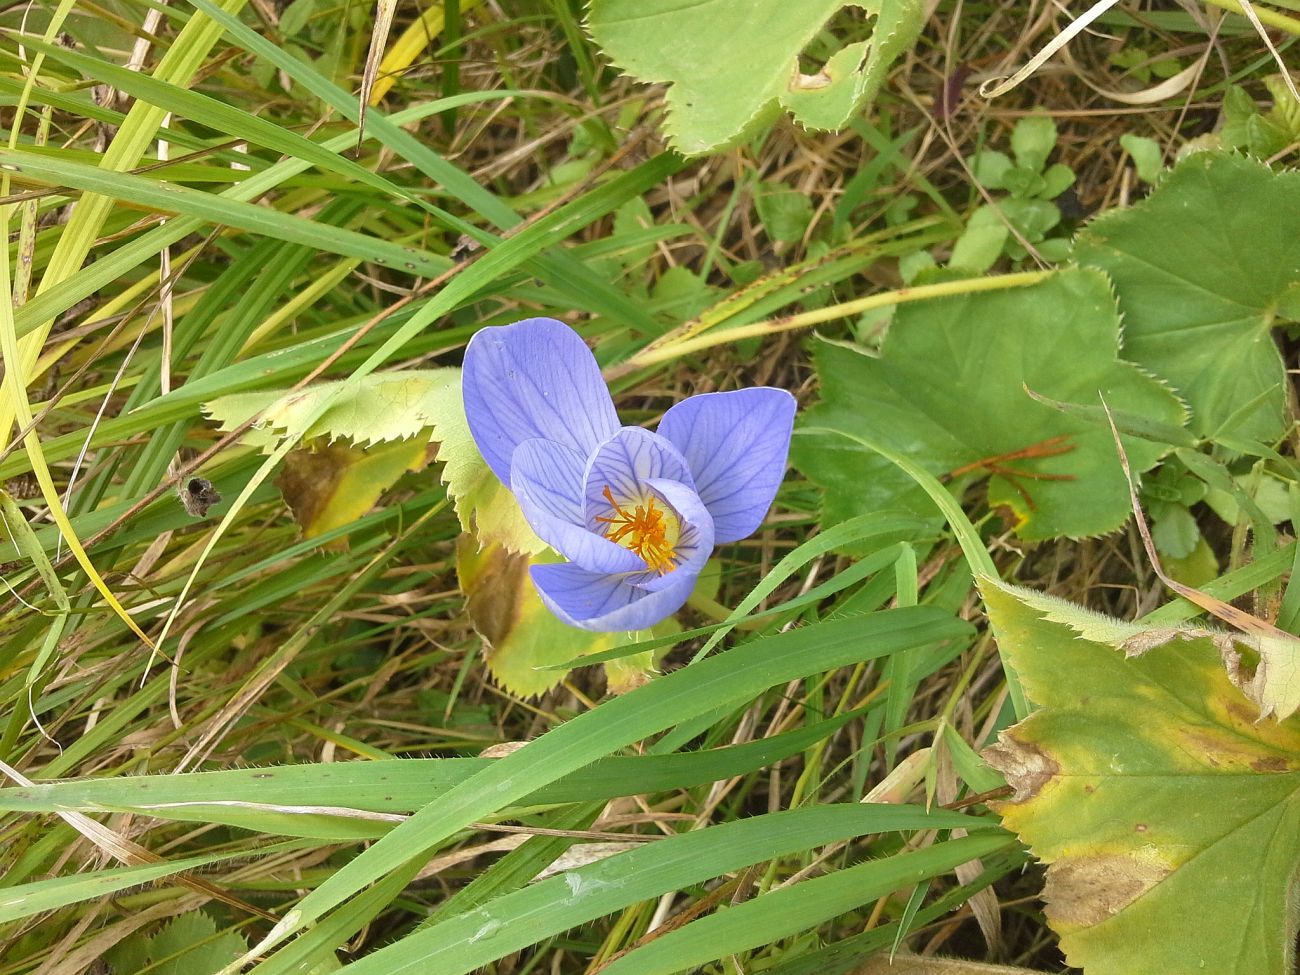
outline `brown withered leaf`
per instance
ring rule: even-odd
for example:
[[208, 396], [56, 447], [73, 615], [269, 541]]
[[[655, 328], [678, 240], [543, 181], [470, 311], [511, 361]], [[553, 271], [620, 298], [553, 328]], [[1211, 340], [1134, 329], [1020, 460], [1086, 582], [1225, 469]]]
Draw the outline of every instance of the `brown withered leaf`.
[[474, 537], [461, 535], [457, 549], [457, 571], [471, 623], [483, 639], [486, 661], [493, 678], [510, 692], [522, 697], [536, 696], [557, 685], [566, 675], [566, 671], [538, 669], [567, 662], [580, 656], [605, 650], [614, 645], [614, 635], [577, 630], [560, 621], [543, 605], [529, 577], [528, 568], [534, 562], [557, 561], [554, 555], [530, 556], [510, 552], [497, 543], [480, 549]]
[[[361, 447], [332, 444], [312, 449], [293, 450], [286, 456], [281, 471], [275, 481], [301, 530], [304, 538], [313, 538], [351, 523], [369, 512], [381, 495], [406, 472], [420, 470], [432, 460], [432, 448], [421, 437]], [[346, 548], [346, 537], [330, 543], [333, 547]]]

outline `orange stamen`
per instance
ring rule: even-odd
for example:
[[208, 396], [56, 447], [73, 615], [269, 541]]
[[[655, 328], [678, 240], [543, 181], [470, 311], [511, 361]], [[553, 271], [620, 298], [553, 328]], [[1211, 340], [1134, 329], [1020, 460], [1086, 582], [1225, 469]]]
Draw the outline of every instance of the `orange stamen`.
[[668, 540], [669, 525], [665, 520], [665, 512], [655, 506], [655, 497], [647, 497], [645, 503], [637, 506], [630, 512], [614, 499], [610, 487], [606, 486], [602, 493], [611, 506], [614, 515], [596, 517], [596, 521], [609, 525], [605, 537], [629, 549], [645, 560], [648, 567], [661, 576], [677, 568], [674, 544]]

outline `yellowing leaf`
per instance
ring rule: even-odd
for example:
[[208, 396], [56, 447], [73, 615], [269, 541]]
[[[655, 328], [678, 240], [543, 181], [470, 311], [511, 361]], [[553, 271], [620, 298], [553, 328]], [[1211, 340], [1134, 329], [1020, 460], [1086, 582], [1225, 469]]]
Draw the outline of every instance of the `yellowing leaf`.
[[[419, 57], [436, 48], [435, 41], [445, 27], [445, 9], [443, 3], [432, 3], [425, 7], [422, 12], [387, 50], [378, 68], [378, 74], [369, 93], [369, 104], [373, 106], [379, 103], [387, 93]], [[480, 4], [483, 0], [460, 0], [459, 8], [462, 15], [472, 8]]]
[[457, 571], [471, 622], [484, 641], [487, 665], [495, 681], [512, 693], [521, 697], [538, 696], [558, 684], [566, 676], [566, 671], [539, 669], [612, 648], [615, 635], [578, 630], [560, 621], [543, 605], [529, 577], [528, 568], [533, 561], [557, 561], [552, 555], [531, 560], [527, 555], [508, 552], [497, 544], [480, 549], [463, 536], [457, 550]]
[[[322, 383], [297, 392], [265, 391], [230, 394], [204, 405], [204, 413], [220, 422], [219, 430], [230, 431], [255, 415], [259, 418], [248, 441], [267, 448], [286, 434], [294, 433], [304, 440], [320, 437], [345, 438], [357, 445], [408, 438], [437, 425], [451, 408], [460, 414], [459, 369], [447, 369], [371, 374], [358, 381], [350, 380]], [[304, 422], [327, 396], [338, 396], [327, 410], [309, 427]]]
[[1300, 853], [1300, 718], [1263, 722], [1225, 675], [1214, 639], [1188, 632], [1128, 658], [1105, 641], [1121, 631], [1081, 613], [1071, 626], [1069, 605], [984, 579], [981, 586], [998, 646], [1038, 710], [1003, 734], [984, 755], [1017, 791], [997, 811], [1048, 866], [1045, 894], [1047, 918], [1059, 935], [1068, 962], [1092, 975], [1167, 975], [1207, 971], [1222, 975], [1291, 975], [1298, 917], [1292, 908]]
[[[429, 444], [421, 438], [410, 439], [363, 448], [333, 444], [318, 449], [295, 450], [286, 455], [283, 468], [275, 481], [306, 538], [312, 538], [356, 521], [370, 510], [382, 494], [406, 472], [420, 470], [432, 460]], [[347, 540], [339, 539], [338, 545], [345, 546]]]
[[1038, 612], [1044, 620], [1068, 626], [1079, 638], [1121, 650], [1129, 657], [1138, 656], [1173, 640], [1200, 640], [1212, 644], [1219, 654], [1231, 682], [1260, 708], [1260, 717], [1288, 718], [1300, 709], [1300, 640], [1252, 618], [1227, 604], [1222, 604], [1228, 617], [1241, 621], [1245, 628], [1237, 632], [1187, 624], [1155, 628], [1106, 616], [1057, 598], [1031, 590], [1002, 585], [1024, 605]]
[[436, 459], [444, 464], [442, 478], [453, 501], [463, 530], [476, 535], [481, 546], [499, 545], [512, 552], [535, 554], [546, 550], [546, 546], [529, 527], [516, 500], [484, 462], [473, 441], [465, 416], [458, 375], [453, 396], [448, 396], [435, 436], [440, 442]]
[[[219, 421], [221, 430], [230, 431], [251, 418], [259, 418], [245, 440], [269, 452], [282, 437], [292, 432], [303, 438], [346, 438], [356, 445], [404, 439], [418, 435], [439, 442], [435, 459], [444, 465], [442, 475], [464, 530], [474, 533], [483, 545], [500, 544], [512, 551], [534, 553], [546, 548], [527, 525], [515, 500], [484, 463], [472, 439], [465, 417], [458, 368], [373, 374], [358, 381], [324, 383], [298, 392], [264, 391], [227, 395], [204, 405], [205, 414]], [[337, 390], [339, 398], [306, 430], [304, 420], [323, 396]]]

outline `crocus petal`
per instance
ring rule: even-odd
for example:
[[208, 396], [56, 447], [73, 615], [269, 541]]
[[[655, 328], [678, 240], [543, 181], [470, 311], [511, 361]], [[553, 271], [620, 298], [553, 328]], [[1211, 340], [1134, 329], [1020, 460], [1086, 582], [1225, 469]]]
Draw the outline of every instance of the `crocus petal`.
[[618, 501], [640, 498], [644, 493], [644, 484], [651, 479], [667, 479], [693, 485], [689, 467], [681, 453], [663, 437], [639, 427], [624, 427], [600, 444], [588, 461], [584, 478], [584, 514], [588, 526], [595, 530], [598, 526], [596, 517], [610, 514], [610, 504], [603, 494], [607, 487]]
[[592, 353], [575, 331], [555, 319], [538, 318], [481, 330], [474, 335], [465, 352], [462, 376], [463, 399], [470, 433], [488, 465], [504, 484], [511, 484], [510, 465], [514, 451], [523, 441], [536, 438], [557, 442], [587, 457], [619, 428], [613, 403]]
[[661, 479], [650, 479], [645, 485], [664, 502], [671, 506], [681, 522], [682, 529], [677, 550], [680, 560], [676, 569], [663, 575], [648, 571], [624, 574], [598, 573], [573, 564], [534, 566], [531, 571], [533, 581], [545, 605], [558, 617], [571, 626], [594, 631], [622, 631], [648, 628], [675, 612], [684, 604], [712, 550], [712, 519], [693, 489], [679, 482]]
[[547, 440], [533, 439], [521, 443], [512, 454], [510, 487], [530, 525], [540, 538], [570, 560], [590, 570], [609, 573], [630, 572], [645, 568], [645, 562], [634, 553], [589, 530], [583, 520], [582, 488], [586, 462], [585, 457], [567, 446]]
[[586, 570], [572, 563], [532, 566], [532, 579], [544, 604], [560, 619], [569, 625], [585, 630], [603, 632], [630, 631], [648, 628], [678, 610], [685, 602], [695, 583], [696, 575], [679, 570], [664, 578], [672, 578], [672, 585], [651, 593], [629, 584], [625, 577]]
[[713, 518], [716, 544], [734, 541], [751, 535], [760, 525], [783, 479], [795, 412], [795, 399], [786, 391], [767, 387], [698, 395], [682, 401], [666, 412], [657, 432], [672, 443], [685, 458], [693, 475], [695, 488]]

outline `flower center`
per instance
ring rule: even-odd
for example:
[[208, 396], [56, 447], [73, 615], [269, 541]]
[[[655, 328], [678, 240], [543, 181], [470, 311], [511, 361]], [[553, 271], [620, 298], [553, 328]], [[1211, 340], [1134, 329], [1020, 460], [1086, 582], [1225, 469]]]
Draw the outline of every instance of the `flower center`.
[[661, 576], [677, 568], [675, 546], [680, 534], [680, 525], [673, 512], [657, 507], [654, 496], [647, 496], [643, 504], [639, 504], [632, 510], [619, 504], [613, 497], [610, 487], [606, 485], [603, 494], [613, 508], [611, 516], [597, 516], [596, 521], [606, 524], [605, 537], [632, 551], [645, 560], [647, 566]]

